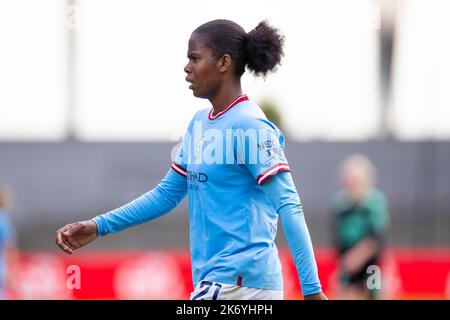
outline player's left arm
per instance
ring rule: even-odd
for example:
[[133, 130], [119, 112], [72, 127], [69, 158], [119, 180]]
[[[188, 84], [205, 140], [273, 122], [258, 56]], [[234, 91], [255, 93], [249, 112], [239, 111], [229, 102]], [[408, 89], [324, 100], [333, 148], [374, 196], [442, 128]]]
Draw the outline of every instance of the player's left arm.
[[237, 136], [236, 153], [239, 159], [245, 166], [270, 199], [281, 219], [286, 238], [293, 256], [301, 284], [303, 296], [307, 299], [326, 299], [325, 295], [322, 293], [312, 246], [308, 230], [305, 221], [300, 201], [291, 176], [289, 167], [284, 152], [284, 135], [275, 125], [266, 119], [247, 117], [240, 122]]
[[299, 197], [292, 179], [290, 172], [283, 171], [274, 175], [263, 184], [262, 188], [271, 201], [279, 215], [285, 235], [287, 241], [290, 248], [300, 281], [303, 296], [307, 299], [318, 299], [323, 300], [328, 298], [322, 293], [320, 281], [318, 275], [318, 271], [312, 244]]

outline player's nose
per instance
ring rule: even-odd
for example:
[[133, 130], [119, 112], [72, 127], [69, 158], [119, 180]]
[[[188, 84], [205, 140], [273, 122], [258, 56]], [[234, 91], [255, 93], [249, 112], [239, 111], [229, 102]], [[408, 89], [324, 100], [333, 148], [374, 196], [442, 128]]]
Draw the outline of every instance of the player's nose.
[[188, 73], [188, 74], [192, 72], [191, 65], [189, 61], [185, 66], [184, 68], [184, 72]]

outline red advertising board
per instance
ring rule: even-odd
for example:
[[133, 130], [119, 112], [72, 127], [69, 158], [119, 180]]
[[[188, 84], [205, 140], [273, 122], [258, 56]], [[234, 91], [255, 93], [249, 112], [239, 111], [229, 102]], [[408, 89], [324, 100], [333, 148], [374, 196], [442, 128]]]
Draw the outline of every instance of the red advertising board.
[[[189, 252], [173, 251], [146, 250], [144, 251], [96, 251], [78, 252], [72, 255], [56, 252], [29, 252], [21, 254], [19, 273], [14, 298], [21, 299], [188, 299], [193, 286], [192, 282]], [[385, 256], [381, 266], [383, 299], [448, 299], [450, 295], [450, 249], [390, 249]], [[316, 249], [316, 256], [320, 277], [324, 292], [331, 298], [335, 294], [337, 274], [336, 270], [337, 264], [333, 251], [328, 249]], [[280, 257], [283, 268], [285, 299], [301, 299], [300, 287], [295, 268], [289, 250], [280, 250]]]

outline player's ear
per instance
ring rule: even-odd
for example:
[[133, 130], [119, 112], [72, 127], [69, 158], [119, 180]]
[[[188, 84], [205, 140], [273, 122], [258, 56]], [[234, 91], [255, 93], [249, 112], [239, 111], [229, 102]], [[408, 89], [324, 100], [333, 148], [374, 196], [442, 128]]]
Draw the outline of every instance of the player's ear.
[[224, 54], [218, 59], [217, 64], [218, 71], [222, 73], [227, 71], [231, 68], [232, 60], [230, 55], [228, 54]]

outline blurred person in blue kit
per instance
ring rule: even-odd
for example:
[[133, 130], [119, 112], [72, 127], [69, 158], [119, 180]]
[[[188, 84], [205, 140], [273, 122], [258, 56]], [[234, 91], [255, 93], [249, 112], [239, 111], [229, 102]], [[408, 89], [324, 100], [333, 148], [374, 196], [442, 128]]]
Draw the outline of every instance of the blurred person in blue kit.
[[[376, 174], [374, 166], [366, 156], [358, 154], [352, 154], [345, 159], [341, 165], [338, 173], [341, 189], [334, 198], [332, 205], [334, 239], [339, 261], [339, 282], [338, 299], [374, 299], [379, 298], [381, 286], [381, 275], [379, 271], [380, 260], [383, 252], [389, 219], [389, 214], [385, 195], [379, 190], [374, 187]], [[373, 275], [378, 276], [378, 285], [372, 285], [368, 282], [373, 279]]]
[[6, 299], [13, 298], [13, 294], [16, 282], [16, 275], [18, 256], [18, 251], [16, 245], [16, 235], [14, 226], [7, 212], [10, 208], [11, 202], [11, 196], [9, 191], [5, 188], [0, 187], [0, 299]]

